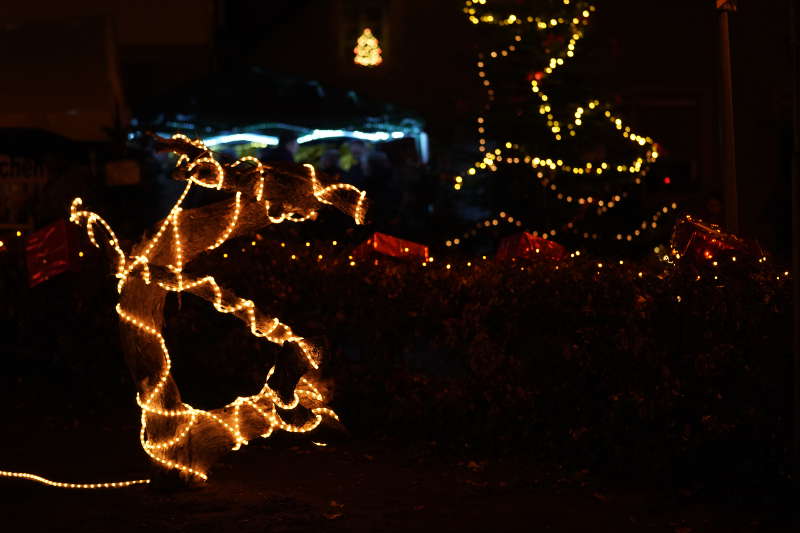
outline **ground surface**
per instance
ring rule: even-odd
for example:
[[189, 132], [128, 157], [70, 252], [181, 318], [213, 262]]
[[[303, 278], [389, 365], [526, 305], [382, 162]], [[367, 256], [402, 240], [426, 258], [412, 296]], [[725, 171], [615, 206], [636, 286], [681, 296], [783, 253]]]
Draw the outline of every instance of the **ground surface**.
[[[100, 491], [77, 491], [50, 488], [24, 481], [0, 479], [0, 513], [3, 532], [74, 531], [90, 532], [167, 531], [205, 532], [404, 531], [666, 531], [675, 532], [792, 531], [791, 516], [784, 506], [745, 506], [705, 501], [643, 484], [604, 479], [587, 471], [568, 472], [555, 465], [541, 465], [526, 457], [482, 458], [455, 457], [430, 443], [402, 446], [388, 442], [361, 442], [354, 440], [321, 448], [302, 441], [257, 442], [230, 456], [213, 471], [208, 485], [192, 490], [168, 491], [145, 487]], [[135, 426], [121, 430], [112, 423], [73, 428], [23, 427], [13, 423], [6, 436], [0, 469], [29, 471], [64, 481], [99, 481], [149, 477], [147, 461], [138, 446]]]

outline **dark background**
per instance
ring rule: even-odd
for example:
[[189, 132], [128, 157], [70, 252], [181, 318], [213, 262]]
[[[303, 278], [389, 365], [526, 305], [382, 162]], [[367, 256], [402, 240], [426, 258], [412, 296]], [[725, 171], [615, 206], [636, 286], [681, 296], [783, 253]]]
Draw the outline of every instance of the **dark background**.
[[[26, 47], [17, 46], [5, 59], [7, 74], [0, 89], [0, 126], [18, 126], [21, 115], [67, 133], [77, 130], [74, 124], [92, 113], [90, 102], [83, 109], [76, 103], [112, 98], [122, 123], [140, 110], [158, 108], [160, 99], [186, 91], [211, 76], [231, 75], [253, 66], [318, 80], [326, 85], [356, 90], [380, 101], [392, 102], [422, 115], [432, 136], [432, 152], [437, 171], [459, 173], [452, 147], [468, 150], [474, 141], [473, 122], [482, 97], [473, 69], [477, 52], [492, 44], [463, 17], [461, 0], [293, 0], [99, 1], [3, 3], [0, 14], [4, 27], [39, 34]], [[703, 212], [712, 197], [722, 198], [719, 167], [717, 14], [712, 1], [599, 0], [586, 38], [580, 42], [569, 72], [592, 94], [615, 105], [633, 128], [655, 138], [663, 147], [662, 154], [675, 171], [672, 188], [654, 187], [646, 192], [652, 205], [681, 196], [688, 208]], [[788, 0], [765, 2], [743, 0], [731, 20], [735, 119], [742, 234], [756, 238], [778, 254], [785, 254], [788, 242], [791, 91], [789, 72]], [[90, 32], [70, 30], [68, 25], [88, 16], [111, 45], [106, 60], [94, 58], [102, 67], [87, 69], [85, 56], [59, 59], [59, 49], [74, 46]], [[366, 69], [352, 64], [352, 47], [362, 27], [371, 26], [380, 40], [385, 62], [378, 68]], [[49, 69], [25, 65], [26, 53], [43, 46], [54, 59]], [[509, 0], [496, 3], [511, 10], [536, 4]], [[103, 77], [118, 68], [123, 83], [119, 88]], [[93, 84], [111, 86], [89, 98], [86, 89]], [[52, 109], [44, 120], [40, 115], [44, 100]], [[115, 117], [100, 118], [111, 125]]]
[[[0, 497], [11, 529], [53, 530], [53, 524], [88, 531], [139, 529], [293, 531], [328, 528], [356, 531], [498, 527], [494, 515], [511, 516], [518, 528], [571, 524], [576, 530], [675, 531], [788, 530], [793, 506], [788, 469], [791, 358], [787, 272], [792, 108], [787, 0], [743, 0], [731, 23], [741, 229], [779, 257], [764, 265], [753, 256], [725, 269], [660, 263], [653, 258], [619, 261], [586, 253], [556, 272], [550, 263], [504, 265], [455, 251], [435, 248], [436, 264], [424, 268], [381, 257], [352, 266], [347, 254], [367, 236], [330, 217], [330, 226], [272, 227], [261, 236], [232, 241], [205, 257], [200, 267], [283, 318], [325, 349], [324, 377], [332, 387], [331, 404], [344, 419], [352, 437], [323, 449], [282, 437], [256, 442], [221, 462], [205, 491], [95, 493], [94, 499], [5, 480]], [[310, 79], [409, 109], [424, 119], [431, 138], [431, 172], [444, 182], [461, 169], [459, 157], [474, 148], [474, 118], [483, 98], [474, 72], [475, 54], [491, 45], [485, 33], [465, 20], [461, 0], [139, 0], [3, 3], [0, 7], [0, 128], [41, 128], [107, 151], [124, 144], [130, 119], [161, 109], [214, 77], [235, 77], [253, 66]], [[80, 268], [29, 288], [23, 237], [8, 233], [0, 260], [0, 399], [8, 411], [1, 468], [87, 482], [150, 476], [148, 460], [138, 444], [134, 387], [120, 351], [115, 281], [106, 258], [82, 239]], [[712, 1], [598, 0], [596, 15], [569, 69], [589, 93], [614, 105], [635, 130], [656, 139], [672, 169], [673, 187], [645, 186], [643, 204], [680, 200], [691, 212], [708, 213], [709, 199], [721, 198], [717, 15]], [[186, 400], [200, 406], [217, 405], [262, 383], [261, 355], [273, 350], [188, 295], [180, 304], [171, 298], [165, 331]], [[126, 206], [153, 221], [165, 213], [147, 185], [97, 192], [79, 167], [63, 179], [59, 198], [95, 194], [89, 203], [127, 237], [138, 238], [144, 225], [121, 209]], [[382, 66], [366, 70], [352, 64], [352, 48], [361, 27], [372, 26], [384, 51]], [[50, 205], [50, 220], [64, 217], [66, 202]], [[511, 9], [537, 2], [497, 1]]]

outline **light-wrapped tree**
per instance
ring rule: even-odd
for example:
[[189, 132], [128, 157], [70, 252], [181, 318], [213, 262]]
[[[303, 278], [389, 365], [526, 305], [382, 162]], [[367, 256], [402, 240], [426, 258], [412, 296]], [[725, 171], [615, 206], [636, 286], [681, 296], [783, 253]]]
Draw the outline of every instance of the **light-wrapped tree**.
[[[490, 5], [491, 0], [467, 0], [463, 10], [471, 23], [485, 29], [485, 39], [498, 42], [494, 48], [479, 53], [476, 65], [478, 78], [485, 93], [484, 103], [476, 118], [479, 159], [454, 178], [453, 188], [458, 191], [468, 186], [483, 189], [485, 206], [495, 213], [488, 219], [477, 222], [476, 227], [447, 241], [448, 246], [457, 245], [484, 228], [509, 223], [546, 238], [566, 234], [589, 239], [604, 237], [623, 242], [635, 240], [644, 230], [655, 226], [659, 217], [678, 206], [670, 204], [634, 227], [604, 224], [599, 218], [622, 204], [643, 181], [659, 155], [658, 146], [652, 138], [635, 133], [611, 106], [586, 95], [585, 83], [560, 71], [574, 58], [595, 7], [585, 0], [546, 0], [535, 4], [530, 13], [501, 12]], [[544, 188], [547, 201], [534, 202], [533, 183]]]

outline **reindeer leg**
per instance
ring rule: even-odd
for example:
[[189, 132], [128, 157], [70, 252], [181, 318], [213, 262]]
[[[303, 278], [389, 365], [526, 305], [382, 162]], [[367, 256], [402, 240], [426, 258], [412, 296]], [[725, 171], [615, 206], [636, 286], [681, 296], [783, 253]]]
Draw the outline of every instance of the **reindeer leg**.
[[[164, 291], [186, 291], [207, 300], [220, 312], [232, 314], [243, 321], [255, 336], [262, 337], [281, 346], [276, 363], [268, 375], [262, 391], [251, 397], [237, 399], [226, 407], [203, 414], [190, 431], [194, 442], [207, 440], [197, 438], [197, 432], [206, 427], [221, 429], [228, 434], [228, 441], [235, 448], [257, 436], [268, 436], [275, 428], [293, 432], [305, 432], [315, 428], [322, 420], [322, 415], [337, 420], [335, 413], [324, 406], [324, 399], [310, 374], [319, 367], [319, 357], [313, 346], [276, 318], [268, 316], [258, 309], [251, 300], [244, 299], [218, 285], [213, 277], [189, 278], [183, 273], [180, 278], [173, 272], [156, 266], [150, 269], [151, 284]], [[202, 451], [195, 449], [195, 454], [202, 455]]]
[[[279, 400], [276, 404], [279, 409], [292, 411], [284, 413], [295, 423], [312, 417], [310, 409], [321, 406], [315, 401], [313, 405], [307, 405], [306, 398], [299, 400], [296, 391], [298, 384], [311, 386], [315, 392], [317, 388], [308, 380], [302, 377], [318, 369], [320, 364], [318, 352], [312, 345], [292, 332], [290, 328], [275, 317], [266, 316], [251, 300], [242, 298], [231, 291], [221, 288], [212, 276], [200, 278], [183, 279], [181, 286], [184, 290], [207, 300], [219, 311], [232, 314], [247, 324], [251, 332], [281, 346], [275, 365], [266, 382], [267, 386], [278, 394]], [[154, 273], [157, 279], [163, 271]], [[301, 409], [295, 409], [299, 401]], [[316, 397], [318, 393], [310, 395]]]

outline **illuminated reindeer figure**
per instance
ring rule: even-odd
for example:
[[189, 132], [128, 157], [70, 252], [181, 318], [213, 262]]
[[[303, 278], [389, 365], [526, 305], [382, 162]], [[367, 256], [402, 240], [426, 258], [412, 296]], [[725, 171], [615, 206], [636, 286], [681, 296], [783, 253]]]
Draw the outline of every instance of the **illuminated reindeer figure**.
[[[209, 466], [229, 449], [235, 450], [257, 436], [268, 437], [276, 428], [292, 432], [309, 432], [318, 426], [326, 416], [339, 421], [335, 413], [324, 406], [324, 399], [311, 376], [321, 363], [316, 349], [277, 318], [264, 314], [254, 303], [220, 287], [212, 276], [196, 277], [185, 274], [183, 268], [202, 253], [216, 248], [232, 238], [256, 231], [272, 223], [299, 222], [315, 218], [322, 204], [335, 206], [362, 224], [365, 212], [365, 193], [350, 184], [322, 185], [311, 165], [267, 165], [252, 157], [244, 157], [231, 164], [221, 164], [202, 142], [177, 134], [171, 139], [155, 138], [156, 148], [180, 155], [172, 177], [186, 182], [186, 187], [165, 219], [127, 255], [108, 223], [95, 213], [82, 210], [80, 197], [71, 202], [70, 221], [85, 225], [91, 242], [98, 247], [97, 223], [108, 233], [107, 242], [116, 254], [119, 301], [116, 308], [120, 318], [125, 358], [137, 386], [137, 402], [141, 409], [140, 443], [152, 460], [169, 470], [176, 470], [185, 481], [206, 480]], [[162, 333], [166, 295], [171, 292], [187, 292], [209, 301], [217, 311], [232, 314], [245, 322], [252, 334], [283, 346], [260, 391], [251, 397], [239, 397], [224, 407], [208, 411], [197, 409], [181, 401], [179, 390], [170, 373], [171, 359]], [[234, 197], [203, 207], [184, 210], [181, 206], [193, 186], [235, 192]], [[285, 422], [278, 409], [292, 411], [294, 423]]]

